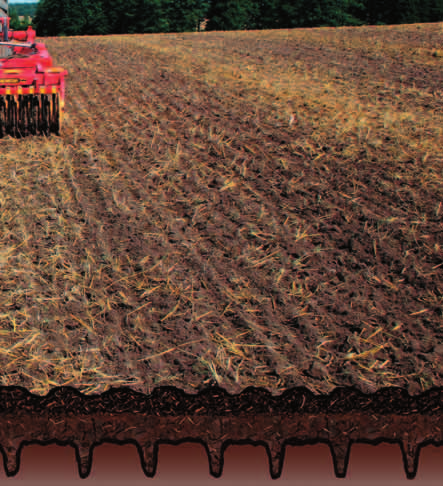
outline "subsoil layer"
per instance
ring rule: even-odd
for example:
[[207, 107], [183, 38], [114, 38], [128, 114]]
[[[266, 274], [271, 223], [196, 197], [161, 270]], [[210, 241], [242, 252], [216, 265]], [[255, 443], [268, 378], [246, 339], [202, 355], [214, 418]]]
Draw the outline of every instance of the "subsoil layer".
[[223, 471], [223, 454], [228, 445], [237, 443], [244, 444], [264, 445], [268, 454], [270, 475], [274, 480], [282, 474], [285, 445], [299, 445], [323, 442], [330, 446], [336, 477], [345, 477], [352, 443], [361, 442], [376, 444], [383, 441], [400, 444], [406, 476], [411, 480], [416, 475], [420, 448], [429, 444], [443, 445], [441, 402], [443, 398], [443, 390], [435, 388], [418, 396], [411, 396], [404, 390], [394, 387], [384, 388], [369, 396], [351, 388], [336, 388], [331, 394], [318, 396], [303, 387], [294, 388], [275, 398], [267, 390], [250, 387], [237, 395], [231, 395], [218, 386], [207, 388], [195, 394], [188, 394], [173, 387], [158, 387], [149, 395], [122, 389], [112, 389], [98, 396], [84, 395], [72, 388], [64, 387], [52, 390], [45, 396], [36, 396], [19, 387], [3, 387], [0, 392], [0, 412], [2, 423], [0, 436], [7, 476], [15, 475], [19, 469], [21, 448], [27, 444], [56, 442], [60, 445], [74, 445], [80, 477], [85, 478], [90, 474], [93, 448], [106, 441], [119, 444], [132, 443], [136, 445], [144, 473], [149, 477], [154, 477], [157, 467], [159, 443], [177, 444], [188, 441], [200, 442], [205, 448], [209, 459], [210, 473], [219, 478]]

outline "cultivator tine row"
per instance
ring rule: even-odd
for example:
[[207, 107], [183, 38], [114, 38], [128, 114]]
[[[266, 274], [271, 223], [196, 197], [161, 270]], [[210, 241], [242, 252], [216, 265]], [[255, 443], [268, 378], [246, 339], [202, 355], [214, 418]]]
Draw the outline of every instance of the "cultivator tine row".
[[38, 134], [47, 135], [51, 133], [59, 134], [60, 127], [59, 118], [60, 113], [59, 98], [59, 93], [47, 95], [7, 95], [0, 98], [0, 138], [9, 135], [15, 137], [23, 137], [27, 135], [34, 135]]

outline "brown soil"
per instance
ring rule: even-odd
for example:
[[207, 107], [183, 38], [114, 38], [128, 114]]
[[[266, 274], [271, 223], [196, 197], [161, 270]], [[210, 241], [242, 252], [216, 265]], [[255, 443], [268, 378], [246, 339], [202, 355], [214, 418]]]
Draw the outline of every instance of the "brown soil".
[[317, 395], [350, 384], [367, 393], [385, 386], [405, 387], [412, 395], [442, 384], [443, 334], [443, 208], [441, 111], [443, 107], [441, 52], [442, 25], [284, 31], [44, 39], [56, 63], [68, 69], [66, 111], [61, 137], [1, 140], [1, 268], [0, 283], [2, 384], [23, 386], [40, 395], [55, 386], [70, 385], [86, 393], [102, 392], [115, 385], [147, 393], [160, 384], [174, 385], [187, 392], [216, 384], [233, 393], [254, 385], [278, 394], [295, 386], [305, 386]]

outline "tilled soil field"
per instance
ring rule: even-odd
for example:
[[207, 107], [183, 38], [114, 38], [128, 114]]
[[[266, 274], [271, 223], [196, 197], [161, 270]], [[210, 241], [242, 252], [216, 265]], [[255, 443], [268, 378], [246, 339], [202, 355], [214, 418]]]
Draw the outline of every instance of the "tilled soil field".
[[43, 39], [56, 64], [68, 69], [66, 107], [61, 136], [0, 139], [0, 362], [2, 385], [20, 385], [39, 395], [56, 386], [70, 385], [89, 395], [122, 385], [147, 393], [159, 385], [173, 385], [188, 392], [217, 384], [233, 394], [253, 385], [278, 394], [295, 386], [305, 386], [318, 395], [349, 384], [367, 393], [386, 386], [402, 386], [413, 395], [443, 384], [443, 117], [443, 23], [409, 26], [66, 38]]

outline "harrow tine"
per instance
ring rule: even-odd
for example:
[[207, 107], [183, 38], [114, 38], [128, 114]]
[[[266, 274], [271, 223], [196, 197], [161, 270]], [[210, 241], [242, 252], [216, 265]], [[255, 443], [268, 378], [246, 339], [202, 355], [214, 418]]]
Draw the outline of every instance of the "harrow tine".
[[7, 135], [11, 135], [11, 105], [10, 100], [11, 96], [7, 94], [6, 99], [6, 129], [5, 131]]
[[36, 96], [31, 96], [30, 103], [31, 116], [30, 117], [31, 120], [30, 125], [30, 131], [32, 135], [36, 135], [38, 131], [39, 123], [39, 110], [38, 97]]
[[59, 135], [60, 127], [59, 119], [60, 115], [59, 108], [59, 95], [58, 93], [56, 94], [52, 94], [51, 125], [51, 132], [56, 133], [54, 134]]
[[40, 130], [43, 135], [48, 136], [50, 131], [50, 104], [47, 95], [42, 95], [41, 98], [41, 103], [40, 107], [41, 113], [41, 121], [42, 125]]
[[26, 131], [27, 135], [32, 133], [32, 95], [27, 95], [25, 100], [26, 126], [27, 124]]
[[26, 133], [27, 135], [31, 133], [31, 103], [32, 97], [28, 95], [28, 96], [25, 97], [24, 106], [25, 104], [25, 108], [26, 128]]
[[13, 95], [7, 95], [7, 105], [8, 110], [7, 131], [8, 134], [14, 137], [16, 135], [17, 123], [17, 106]]
[[6, 135], [6, 114], [7, 116], [5, 100], [2, 97], [0, 100], [0, 137], [2, 137]]
[[40, 134], [43, 134], [43, 128], [42, 109], [42, 96], [38, 95], [37, 97], [36, 95], [36, 106], [37, 110], [38, 122], [37, 129]]
[[18, 124], [17, 122], [18, 128], [18, 136], [23, 138], [26, 134], [26, 113], [25, 96], [19, 94], [18, 99]]

